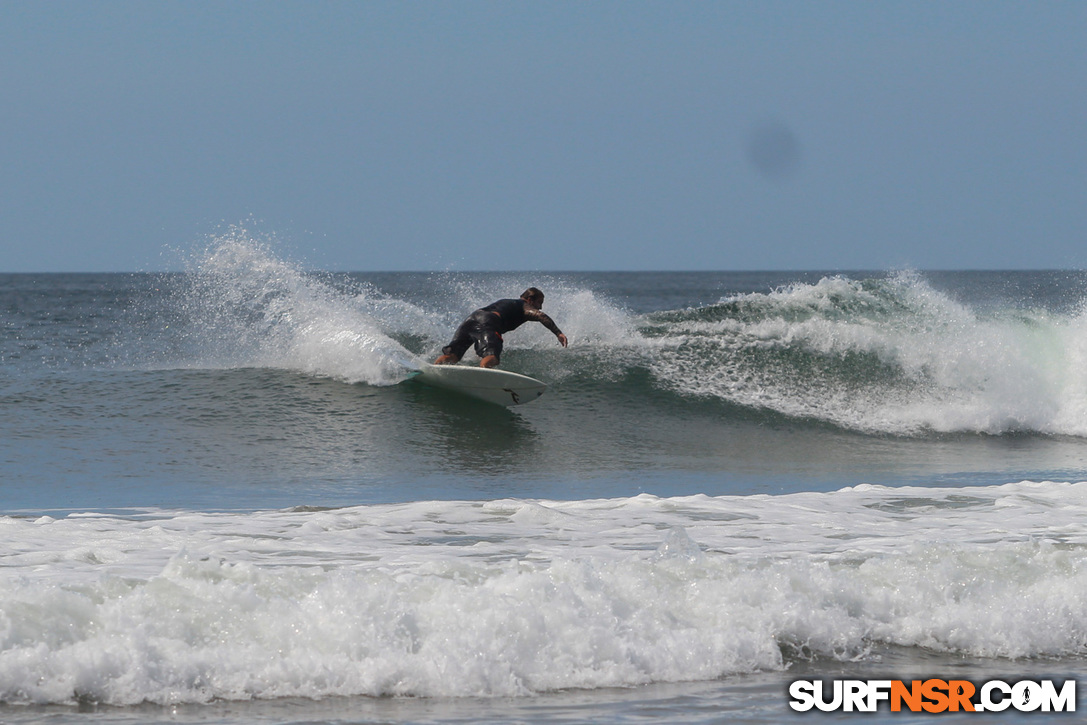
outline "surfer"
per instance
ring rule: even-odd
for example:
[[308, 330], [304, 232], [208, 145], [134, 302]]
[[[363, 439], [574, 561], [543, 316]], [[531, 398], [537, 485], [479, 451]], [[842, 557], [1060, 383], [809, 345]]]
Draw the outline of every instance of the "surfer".
[[545, 296], [538, 288], [530, 287], [517, 299], [502, 299], [475, 311], [458, 327], [450, 344], [443, 348], [443, 354], [434, 361], [434, 365], [455, 364], [460, 360], [468, 348], [474, 344], [475, 351], [480, 358], [480, 366], [486, 368], [498, 367], [503, 346], [503, 334], [515, 329], [527, 321], [538, 321], [554, 334], [563, 347], [567, 346], [568, 340], [551, 318], [541, 310]]

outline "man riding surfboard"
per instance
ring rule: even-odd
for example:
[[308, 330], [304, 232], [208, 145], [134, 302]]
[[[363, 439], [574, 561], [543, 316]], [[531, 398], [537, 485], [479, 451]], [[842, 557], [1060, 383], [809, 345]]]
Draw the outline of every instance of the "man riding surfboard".
[[515, 329], [527, 321], [539, 322], [554, 334], [563, 347], [568, 346], [568, 340], [555, 323], [542, 309], [544, 295], [538, 288], [530, 287], [517, 299], [501, 299], [472, 313], [458, 328], [450, 344], [443, 348], [443, 354], [434, 361], [435, 365], [455, 364], [462, 358], [468, 347], [473, 346], [480, 359], [480, 367], [493, 368], [498, 366], [503, 345], [503, 334]]

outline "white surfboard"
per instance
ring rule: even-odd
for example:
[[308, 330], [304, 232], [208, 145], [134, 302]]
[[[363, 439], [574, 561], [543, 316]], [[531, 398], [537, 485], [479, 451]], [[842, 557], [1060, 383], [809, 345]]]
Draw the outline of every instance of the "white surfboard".
[[537, 399], [547, 388], [546, 384], [533, 378], [504, 370], [463, 365], [433, 365], [424, 363], [419, 366], [419, 373], [414, 379], [431, 386], [455, 391], [487, 402], [509, 406], [523, 404]]

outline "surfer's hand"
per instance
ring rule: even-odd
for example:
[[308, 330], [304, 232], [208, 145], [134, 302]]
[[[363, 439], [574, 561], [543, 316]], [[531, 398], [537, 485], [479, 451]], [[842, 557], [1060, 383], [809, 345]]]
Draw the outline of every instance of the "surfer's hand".
[[557, 338], [560, 344], [565, 348], [568, 344], [568, 340], [564, 333], [558, 333]]

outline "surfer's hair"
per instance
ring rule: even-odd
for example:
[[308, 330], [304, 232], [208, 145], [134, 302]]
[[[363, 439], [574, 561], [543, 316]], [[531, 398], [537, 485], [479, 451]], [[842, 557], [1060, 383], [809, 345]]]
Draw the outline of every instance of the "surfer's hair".
[[527, 300], [538, 300], [542, 301], [544, 298], [542, 291], [535, 287], [531, 287], [522, 292], [521, 298]]

